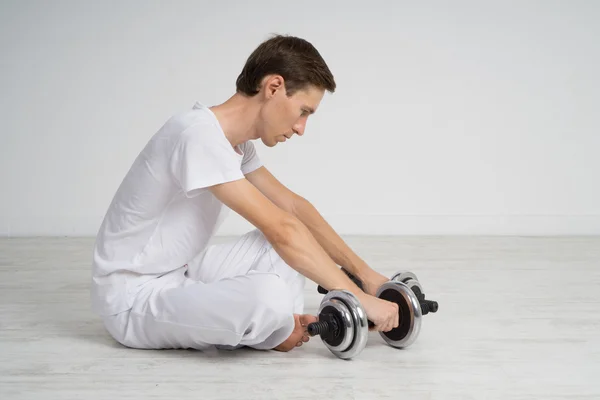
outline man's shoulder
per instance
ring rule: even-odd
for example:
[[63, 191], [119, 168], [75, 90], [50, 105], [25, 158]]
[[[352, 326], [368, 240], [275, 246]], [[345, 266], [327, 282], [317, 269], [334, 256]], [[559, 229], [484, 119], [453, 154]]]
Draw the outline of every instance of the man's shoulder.
[[216, 127], [214, 117], [208, 109], [196, 103], [191, 109], [184, 110], [176, 113], [169, 118], [161, 130], [171, 135], [177, 135], [184, 136], [188, 135], [192, 129], [196, 132], [210, 132], [214, 131]]

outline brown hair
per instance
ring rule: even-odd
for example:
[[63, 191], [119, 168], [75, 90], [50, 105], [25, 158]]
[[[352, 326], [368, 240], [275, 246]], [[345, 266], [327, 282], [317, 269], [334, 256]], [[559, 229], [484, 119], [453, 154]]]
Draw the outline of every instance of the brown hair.
[[277, 74], [284, 78], [286, 91], [288, 96], [311, 85], [333, 93], [337, 87], [333, 76], [327, 65], [315, 47], [307, 41], [301, 38], [284, 35], [275, 35], [259, 45], [250, 55], [236, 81], [236, 91], [251, 96], [256, 95], [259, 91], [261, 81], [266, 75]]

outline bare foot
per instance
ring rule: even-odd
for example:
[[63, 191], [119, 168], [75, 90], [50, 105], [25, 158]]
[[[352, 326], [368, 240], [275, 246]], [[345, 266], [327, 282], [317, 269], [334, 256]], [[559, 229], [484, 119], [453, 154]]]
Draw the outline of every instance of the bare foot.
[[286, 352], [300, 346], [304, 343], [309, 342], [309, 336], [307, 332], [307, 325], [313, 322], [319, 321], [317, 317], [312, 315], [306, 314], [298, 315], [300, 314], [294, 314], [295, 326], [293, 331], [289, 337], [282, 343], [278, 346], [274, 348], [274, 350]]

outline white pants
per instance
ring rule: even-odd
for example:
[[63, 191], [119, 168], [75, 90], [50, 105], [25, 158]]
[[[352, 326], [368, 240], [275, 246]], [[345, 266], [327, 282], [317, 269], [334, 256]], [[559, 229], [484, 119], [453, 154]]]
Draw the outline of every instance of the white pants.
[[254, 230], [230, 243], [209, 246], [206, 251], [180, 269], [171, 272], [147, 284], [138, 294], [131, 310], [104, 318], [105, 327], [116, 340], [127, 347], [149, 349], [166, 349], [189, 348], [202, 350], [211, 347], [223, 348], [252, 347], [258, 349], [272, 349], [288, 338], [294, 329], [293, 313], [302, 314], [304, 306], [303, 290], [305, 277], [287, 265], [275, 251], [260, 231]]

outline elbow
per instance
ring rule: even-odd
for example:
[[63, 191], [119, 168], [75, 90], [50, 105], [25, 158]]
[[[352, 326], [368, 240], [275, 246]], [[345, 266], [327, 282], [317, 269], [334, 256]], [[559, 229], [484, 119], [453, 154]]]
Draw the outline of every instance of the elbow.
[[305, 198], [298, 195], [297, 194], [294, 198], [293, 203], [292, 201], [291, 211], [294, 216], [299, 216], [301, 215], [313, 205]]
[[270, 231], [270, 232], [265, 235], [271, 244], [278, 247], [286, 247], [297, 242], [298, 235], [301, 234], [304, 227], [301, 221], [293, 215], [284, 215], [274, 226]]

